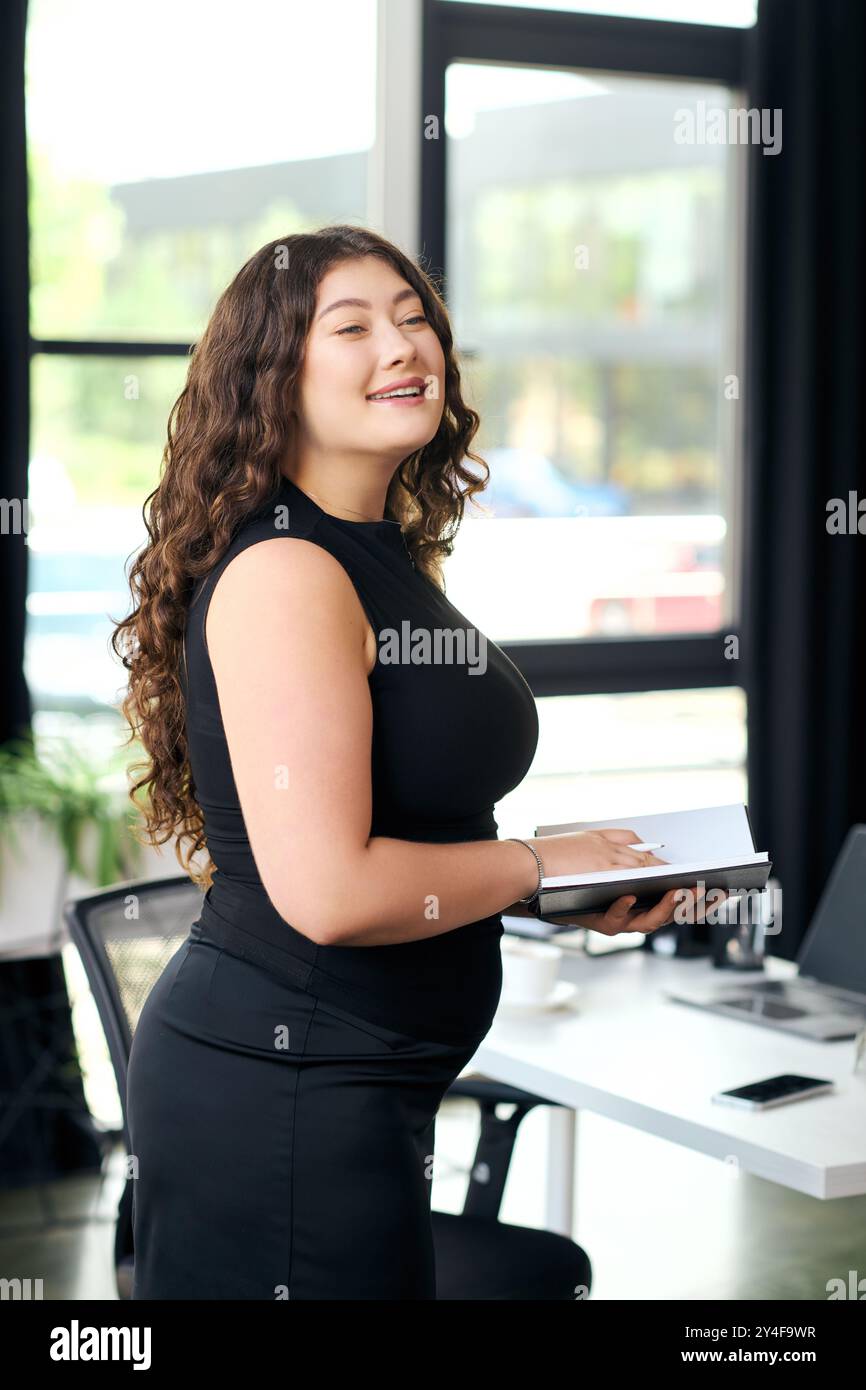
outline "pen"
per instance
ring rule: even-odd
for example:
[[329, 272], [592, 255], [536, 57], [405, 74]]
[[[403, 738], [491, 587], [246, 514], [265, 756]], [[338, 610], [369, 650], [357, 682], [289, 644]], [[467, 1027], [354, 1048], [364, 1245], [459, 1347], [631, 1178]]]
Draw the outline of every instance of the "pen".
[[664, 843], [638, 843], [628, 845], [627, 848], [636, 851], [653, 851], [664, 847]]

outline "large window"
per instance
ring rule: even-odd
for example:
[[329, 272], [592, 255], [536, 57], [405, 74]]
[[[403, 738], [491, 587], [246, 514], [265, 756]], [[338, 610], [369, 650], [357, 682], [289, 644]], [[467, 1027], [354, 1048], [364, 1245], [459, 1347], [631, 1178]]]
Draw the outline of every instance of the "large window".
[[743, 108], [748, 31], [756, 5], [692, 0], [566, 0], [491, 8], [489, 20], [457, 0], [427, 0], [423, 110], [442, 113], [442, 132], [424, 146], [422, 228], [425, 251], [443, 270], [468, 395], [483, 419], [476, 444], [492, 475], [479, 510], [471, 503], [445, 570], [449, 597], [515, 658], [537, 695], [542, 737], [529, 777], [498, 809], [501, 833], [524, 833], [535, 825], [657, 808], [746, 800], [746, 708], [737, 673], [742, 475], [741, 409], [746, 147], [706, 135], [706, 113]]
[[113, 621], [130, 611], [124, 565], [146, 540], [141, 505], [158, 481], [169, 411], [184, 383], [189, 349], [205, 325], [217, 297], [248, 256], [270, 238], [334, 221], [366, 221], [368, 156], [376, 129], [376, 0], [320, 0], [314, 7], [248, 0], [241, 10], [188, 0], [179, 5], [157, 0], [142, 9], [105, 0], [70, 6], [63, 0], [30, 0], [27, 38], [27, 116], [30, 183], [32, 384], [28, 617], [25, 665], [38, 727], [60, 710], [112, 712], [126, 675], [108, 646]]
[[[219, 293], [247, 256], [270, 237], [336, 220], [369, 222], [372, 146], [383, 125], [405, 131], [416, 117], [421, 186], [400, 185], [407, 206], [420, 202], [419, 252], [434, 271], [442, 270], [467, 392], [483, 417], [476, 447], [491, 466], [491, 488], [468, 513], [445, 571], [449, 598], [518, 661], [538, 697], [544, 738], [524, 798], [506, 813], [545, 820], [572, 819], [607, 786], [633, 802], [656, 777], [684, 791], [670, 728], [704, 728], [713, 709], [725, 747], [744, 748], [744, 705], [727, 639], [738, 632], [741, 332], [745, 149], [682, 133], [681, 113], [740, 104], [752, 0], [626, 0], [471, 7], [456, 0], [424, 0], [421, 67], [399, 50], [406, 109], [384, 121], [376, 0], [323, 0], [313, 8], [250, 0], [238, 16], [195, 0], [178, 7], [156, 0], [143, 15], [105, 0], [77, 9], [57, 0], [31, 0], [28, 24], [27, 120], [31, 197], [32, 430], [26, 671], [39, 724], [65, 712], [102, 712], [113, 729], [126, 676], [108, 647], [114, 621], [129, 610], [124, 566], [145, 540], [141, 504], [158, 480], [168, 413], [184, 382], [187, 356]], [[589, 783], [587, 758], [609, 715], [634, 721], [643, 709], [649, 762], [634, 763], [628, 743], [609, 744]], [[694, 770], [715, 766], [715, 753], [694, 754]], [[438, 139], [428, 139], [430, 113], [442, 119]]]
[[473, 516], [462, 530], [449, 570], [450, 593], [459, 607], [473, 602], [478, 623], [496, 640], [714, 631], [732, 623], [731, 580], [739, 410], [737, 327], [738, 238], [741, 146], [677, 142], [680, 112], [731, 106], [734, 94], [713, 86], [509, 66], [456, 63], [448, 67], [446, 89], [448, 294], [473, 393], [483, 405], [479, 450], [492, 469], [483, 518]]

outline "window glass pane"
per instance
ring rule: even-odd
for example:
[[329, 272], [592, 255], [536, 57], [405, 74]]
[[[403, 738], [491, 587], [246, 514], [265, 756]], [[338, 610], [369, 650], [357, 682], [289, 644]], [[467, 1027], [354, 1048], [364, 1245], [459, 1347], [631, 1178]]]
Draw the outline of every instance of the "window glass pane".
[[539, 730], [537, 753], [525, 781], [497, 805], [497, 817], [501, 837], [531, 835], [539, 824], [554, 824], [730, 803], [747, 802], [746, 757], [746, 701], [743, 689], [734, 687], [538, 698]]
[[673, 21], [733, 27], [749, 27], [757, 22], [757, 0], [475, 0], [476, 3], [501, 4], [521, 8], [579, 12], [593, 14], [605, 14], [631, 18]]
[[187, 357], [109, 358], [36, 355], [32, 362], [33, 430], [29, 476], [28, 585], [25, 669], [35, 708], [86, 709], [115, 704], [126, 682], [126, 672], [107, 644], [115, 623], [130, 612], [131, 595], [126, 577], [127, 562], [147, 540], [142, 514], [144, 500], [157, 484], [169, 413], [184, 384], [188, 367]]
[[474, 446], [491, 468], [491, 485], [480, 498], [486, 514], [470, 504], [447, 571], [450, 598], [495, 640], [711, 631], [730, 622], [728, 592], [739, 398], [737, 367], [737, 191], [744, 147], [702, 142], [698, 125], [688, 130], [681, 113], [730, 106], [734, 94], [716, 86], [492, 65], [454, 64], [447, 71], [448, 206], [447, 286], [468, 392], [483, 420]]
[[252, 252], [272, 238], [336, 221], [366, 221], [366, 163], [374, 137], [376, 0], [319, 0], [309, 7], [270, 0], [246, 0], [242, 7], [212, 5], [205, 0], [153, 0], [144, 8], [102, 0], [75, 5], [62, 0], [30, 0], [27, 42], [27, 114], [31, 196], [32, 332], [35, 337], [194, 340], [202, 330], [217, 296]]

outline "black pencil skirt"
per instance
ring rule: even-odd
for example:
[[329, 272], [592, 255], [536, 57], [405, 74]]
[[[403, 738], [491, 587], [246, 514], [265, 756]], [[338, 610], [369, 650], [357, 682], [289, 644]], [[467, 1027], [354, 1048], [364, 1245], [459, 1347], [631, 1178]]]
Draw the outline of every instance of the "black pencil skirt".
[[134, 1300], [261, 1299], [352, 1300], [435, 1299], [436, 1290], [430, 1202], [436, 1113], [449, 1086], [473, 1055], [478, 1043], [463, 1047], [411, 1037], [357, 1017], [202, 937], [197, 923], [148, 995], [133, 1037], [126, 1092], [134, 1169]]

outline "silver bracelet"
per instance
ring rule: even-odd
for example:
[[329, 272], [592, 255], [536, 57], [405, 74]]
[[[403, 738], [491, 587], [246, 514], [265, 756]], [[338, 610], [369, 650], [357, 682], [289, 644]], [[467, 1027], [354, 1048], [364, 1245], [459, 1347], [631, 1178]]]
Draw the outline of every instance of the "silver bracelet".
[[540, 857], [533, 847], [525, 841], [514, 837], [508, 837], [509, 841], [523, 844], [533, 855], [536, 861], [538, 868], [538, 885], [534, 893], [526, 898], [522, 898], [518, 900], [521, 904], [529, 906], [537, 902], [541, 890], [542, 880], [544, 873], [544, 869], [542, 861]]

